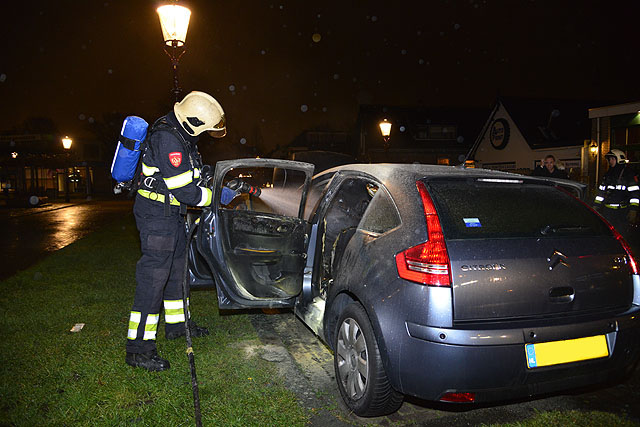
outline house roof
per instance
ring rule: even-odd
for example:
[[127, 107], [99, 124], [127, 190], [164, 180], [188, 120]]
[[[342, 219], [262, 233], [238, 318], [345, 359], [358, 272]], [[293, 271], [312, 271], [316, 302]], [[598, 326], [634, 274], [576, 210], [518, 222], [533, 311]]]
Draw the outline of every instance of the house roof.
[[499, 97], [497, 101], [503, 105], [532, 149], [540, 149], [567, 146], [582, 145], [584, 140], [590, 138], [590, 120], [588, 116], [588, 109], [607, 104], [595, 101], [586, 101], [505, 97]]
[[635, 113], [640, 112], [640, 102], [631, 102], [629, 103], [603, 106], [603, 107], [589, 109], [589, 118], [598, 118], [610, 116], [621, 115]]

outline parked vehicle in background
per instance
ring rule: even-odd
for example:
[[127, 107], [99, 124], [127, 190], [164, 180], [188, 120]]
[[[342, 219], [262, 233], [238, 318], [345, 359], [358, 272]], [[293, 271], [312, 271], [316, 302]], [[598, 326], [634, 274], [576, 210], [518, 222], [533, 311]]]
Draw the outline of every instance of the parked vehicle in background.
[[[620, 235], [579, 199], [586, 190], [581, 183], [528, 177], [495, 171], [426, 165], [390, 164], [343, 165], [311, 177], [313, 165], [285, 160], [245, 159], [217, 163], [214, 180], [214, 206], [204, 210], [189, 255], [192, 287], [216, 285], [220, 309], [293, 307], [296, 315], [333, 349], [337, 384], [345, 404], [359, 416], [377, 416], [398, 410], [405, 395], [442, 402], [484, 402], [528, 396], [602, 382], [630, 373], [640, 356], [640, 277], [636, 260]], [[229, 206], [219, 205], [221, 186], [236, 177], [262, 188], [262, 197], [239, 199]]]

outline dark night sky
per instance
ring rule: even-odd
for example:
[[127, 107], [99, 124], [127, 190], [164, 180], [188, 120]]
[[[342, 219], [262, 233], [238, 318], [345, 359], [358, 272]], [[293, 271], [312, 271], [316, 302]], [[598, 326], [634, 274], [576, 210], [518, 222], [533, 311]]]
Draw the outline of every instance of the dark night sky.
[[[201, 0], [181, 3], [192, 9], [186, 52], [180, 63], [180, 80], [183, 91], [204, 90], [216, 97], [226, 110], [229, 129], [228, 143], [237, 145], [242, 137], [253, 145], [260, 138], [265, 145], [285, 144], [305, 129], [349, 130], [354, 123], [359, 103], [370, 104], [444, 106], [491, 106], [498, 92], [503, 95], [608, 100], [619, 102], [637, 101], [640, 96], [638, 85], [637, 20], [639, 8], [632, 2], [601, 1], [437, 0], [409, 1]], [[3, 105], [0, 130], [10, 130], [31, 116], [52, 117], [61, 133], [86, 136], [88, 123], [111, 111], [141, 115], [151, 122], [172, 105], [170, 59], [163, 53], [160, 26], [155, 10], [158, 1], [46, 1], [2, 2], [3, 27], [0, 31], [4, 45], [0, 67], [0, 92]], [[314, 33], [322, 35], [318, 43], [311, 40]]]

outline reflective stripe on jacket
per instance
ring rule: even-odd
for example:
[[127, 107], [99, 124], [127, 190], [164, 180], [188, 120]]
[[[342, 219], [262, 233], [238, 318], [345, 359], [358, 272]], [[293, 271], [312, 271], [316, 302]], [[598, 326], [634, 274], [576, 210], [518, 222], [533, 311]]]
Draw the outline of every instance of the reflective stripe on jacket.
[[595, 198], [594, 203], [599, 206], [603, 205], [607, 208], [612, 209], [623, 209], [628, 208], [637, 210], [639, 206], [640, 192], [640, 187], [638, 183], [638, 176], [632, 168], [626, 164], [621, 164], [609, 169], [605, 174], [601, 183], [598, 188], [598, 192]]

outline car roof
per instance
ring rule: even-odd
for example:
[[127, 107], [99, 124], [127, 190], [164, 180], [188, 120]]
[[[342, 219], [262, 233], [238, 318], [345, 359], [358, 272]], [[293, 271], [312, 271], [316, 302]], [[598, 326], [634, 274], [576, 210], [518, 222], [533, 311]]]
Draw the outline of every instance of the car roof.
[[349, 171], [362, 172], [373, 176], [381, 180], [385, 180], [393, 176], [399, 176], [416, 178], [427, 177], [489, 177], [511, 179], [517, 178], [522, 179], [523, 175], [485, 169], [471, 168], [464, 168], [456, 166], [450, 166], [419, 164], [405, 164], [383, 163], [375, 164], [350, 164], [335, 167], [322, 172], [315, 176], [328, 175], [341, 171], [344, 172]]

